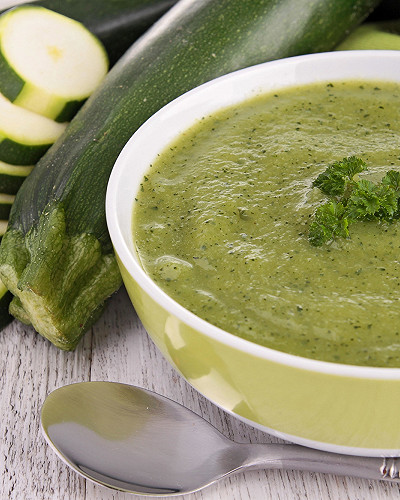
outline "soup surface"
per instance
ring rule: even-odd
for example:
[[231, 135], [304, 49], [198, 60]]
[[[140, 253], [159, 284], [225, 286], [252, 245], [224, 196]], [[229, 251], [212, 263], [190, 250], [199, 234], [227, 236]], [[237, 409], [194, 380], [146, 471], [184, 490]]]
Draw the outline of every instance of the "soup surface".
[[320, 360], [358, 365], [400, 367], [400, 222], [388, 223], [358, 222], [351, 226], [351, 237], [318, 247], [310, 246], [307, 235], [311, 217], [317, 206], [328, 200], [311, 182], [332, 162], [353, 155], [363, 159], [369, 168], [359, 176], [378, 182], [389, 169], [400, 170], [400, 85], [388, 82], [346, 82], [316, 84], [282, 90], [277, 93], [262, 95], [203, 119], [183, 134], [161, 154], [151, 166], [137, 195], [133, 217], [134, 239], [141, 264], [152, 279], [172, 298], [205, 320], [235, 335], [273, 349]]

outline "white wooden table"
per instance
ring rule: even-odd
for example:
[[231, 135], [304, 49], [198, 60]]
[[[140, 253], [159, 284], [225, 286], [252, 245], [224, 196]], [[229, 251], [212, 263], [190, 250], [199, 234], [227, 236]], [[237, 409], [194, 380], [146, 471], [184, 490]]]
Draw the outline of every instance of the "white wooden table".
[[[277, 442], [277, 440], [254, 429], [225, 414], [193, 390], [164, 359], [147, 335], [136, 315], [123, 288], [111, 300], [104, 315], [87, 334], [77, 349], [71, 353], [62, 352], [35, 333], [33, 329], [15, 321], [0, 334], [0, 500], [126, 500], [138, 497], [96, 486], [81, 478], [61, 462], [45, 442], [41, 434], [39, 422], [40, 408], [47, 394], [65, 384], [82, 381], [105, 380], [136, 384], [168, 396], [203, 416], [227, 436], [239, 441], [256, 442]], [[238, 474], [200, 492], [184, 496], [182, 500], [294, 500], [298, 499], [319, 500], [387, 500], [400, 498], [400, 487], [392, 484], [332, 476], [288, 471], [262, 471]], [[24, 0], [0, 0], [1, 9]]]
[[[137, 497], [96, 486], [81, 478], [61, 462], [45, 442], [41, 434], [39, 422], [40, 408], [47, 394], [60, 386], [78, 381], [99, 380], [119, 381], [145, 387], [165, 395], [185, 405], [208, 420], [227, 436], [240, 441], [255, 442], [277, 441], [225, 414], [193, 390], [164, 359], [147, 335], [136, 315], [124, 289], [121, 289], [110, 301], [104, 315], [86, 335], [76, 351], [71, 353], [62, 352], [38, 335], [34, 330], [15, 321], [1, 333], [0, 375], [0, 500], [125, 500]], [[321, 500], [387, 500], [400, 498], [400, 486], [387, 483], [324, 475], [286, 471], [244, 472], [199, 492], [181, 497], [185, 500], [293, 500], [298, 499]]]

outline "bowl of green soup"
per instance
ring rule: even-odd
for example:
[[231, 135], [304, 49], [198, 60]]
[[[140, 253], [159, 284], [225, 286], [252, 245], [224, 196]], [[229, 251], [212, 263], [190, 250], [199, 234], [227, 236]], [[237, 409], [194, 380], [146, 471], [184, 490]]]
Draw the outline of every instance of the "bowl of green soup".
[[392, 51], [349, 51], [302, 56], [262, 64], [221, 77], [184, 94], [151, 117], [132, 137], [120, 155], [111, 176], [107, 194], [107, 221], [124, 282], [133, 304], [150, 337], [173, 366], [194, 388], [220, 407], [248, 423], [274, 435], [307, 446], [336, 452], [369, 456], [400, 455], [400, 428], [397, 424], [400, 395], [400, 53]]

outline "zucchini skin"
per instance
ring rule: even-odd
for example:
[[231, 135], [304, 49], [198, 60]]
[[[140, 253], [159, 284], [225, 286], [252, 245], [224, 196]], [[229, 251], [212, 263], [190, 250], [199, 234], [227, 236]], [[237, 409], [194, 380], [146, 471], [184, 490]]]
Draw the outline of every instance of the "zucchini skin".
[[[0, 193], [4, 193], [12, 195], [15, 195], [18, 191], [23, 182], [27, 176], [23, 176], [17, 175], [13, 176], [6, 174], [0, 173]], [[8, 218], [8, 216], [6, 217], [0, 215], [0, 219]]]
[[[6, 204], [0, 203], [0, 220], [8, 220], [9, 215], [11, 208], [11, 204]], [[0, 327], [1, 325], [1, 320], [0, 322]], [[1, 239], [1, 234], [0, 237]]]
[[24, 85], [24, 81], [10, 68], [1, 51], [0, 52], [0, 80], [1, 84], [2, 92], [10, 101], [14, 101], [15, 99], [21, 91]]
[[46, 152], [50, 148], [52, 144], [31, 145], [22, 144], [5, 137], [0, 143], [0, 161], [14, 165], [31, 165], [36, 163]]
[[[25, 179], [30, 174], [34, 167], [33, 165], [29, 166], [19, 166], [0, 162], [0, 193], [4, 194], [9, 195], [15, 195]], [[3, 201], [0, 194], [0, 203]], [[0, 215], [0, 219], [4, 219], [4, 217]], [[8, 219], [8, 215], [6, 218]]]
[[[31, 321], [37, 331], [63, 349], [73, 349], [81, 336], [97, 316], [102, 303], [98, 301], [86, 305], [84, 317], [74, 317], [74, 326], [63, 317], [62, 310], [52, 295], [41, 311], [54, 309], [51, 320], [56, 327], [49, 329], [36, 319], [42, 315], [35, 301], [38, 295], [45, 302], [48, 284], [52, 282], [47, 275], [53, 273], [60, 260], [60, 253], [54, 254], [49, 246], [63, 247], [67, 238], [89, 235], [100, 243], [102, 256], [111, 258], [106, 265], [112, 266], [112, 271], [103, 274], [108, 277], [107, 293], [117, 290], [121, 282], [119, 274], [115, 275], [115, 258], [106, 225], [104, 201], [108, 179], [116, 158], [129, 138], [142, 123], [164, 105], [186, 91], [216, 77], [241, 68], [266, 61], [306, 53], [331, 50], [377, 6], [378, 0], [254, 0], [182, 0], [128, 51], [109, 73], [103, 83], [88, 100], [61, 137], [38, 163], [19, 191], [12, 208], [8, 228], [0, 246], [0, 275], [10, 290], [17, 296], [23, 296], [22, 307], [30, 311]], [[79, 289], [75, 288], [73, 298], [74, 304], [79, 304]], [[31, 305], [28, 292], [37, 290]], [[281, 24], [275, 25], [278, 13]], [[73, 316], [75, 312], [68, 308], [68, 314]], [[65, 298], [61, 296], [56, 300], [65, 302]], [[92, 239], [87, 245], [94, 247]], [[101, 279], [96, 286], [101, 287]]]
[[94, 34], [98, 37], [105, 47], [112, 65], [118, 60], [137, 38], [141, 36], [154, 22], [176, 3], [176, 0], [37, 0], [32, 5], [44, 7], [81, 22]]

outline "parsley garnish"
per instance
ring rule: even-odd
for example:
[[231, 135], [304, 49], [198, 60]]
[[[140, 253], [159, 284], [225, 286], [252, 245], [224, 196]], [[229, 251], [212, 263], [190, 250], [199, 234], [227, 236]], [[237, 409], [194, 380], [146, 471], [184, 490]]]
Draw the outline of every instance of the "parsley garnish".
[[357, 177], [360, 172], [367, 170], [365, 162], [359, 158], [351, 156], [328, 166], [326, 170], [317, 177], [312, 185], [319, 188], [331, 200], [317, 208], [310, 226], [309, 241], [314, 246], [320, 246], [333, 240], [338, 237], [348, 238], [349, 234], [349, 225], [357, 220], [368, 221], [382, 221], [391, 222], [395, 219], [400, 218], [400, 172], [392, 170], [388, 171], [379, 184]]
[[346, 207], [340, 202], [331, 201], [333, 202], [326, 203], [319, 207], [317, 209], [314, 215], [314, 219], [310, 226], [309, 237], [310, 243], [314, 246], [319, 246], [337, 237], [348, 237], [349, 233], [348, 228], [349, 222], [346, 213]]
[[321, 173], [313, 183], [313, 187], [317, 187], [325, 194], [329, 196], [340, 196], [344, 195], [349, 184], [352, 184], [356, 175], [361, 172], [367, 169], [365, 162], [357, 157], [352, 156], [336, 162], [329, 166], [327, 168], [323, 173]]

